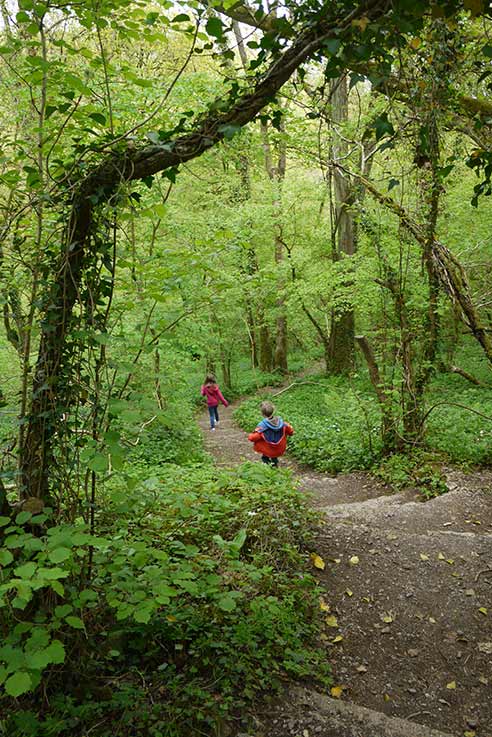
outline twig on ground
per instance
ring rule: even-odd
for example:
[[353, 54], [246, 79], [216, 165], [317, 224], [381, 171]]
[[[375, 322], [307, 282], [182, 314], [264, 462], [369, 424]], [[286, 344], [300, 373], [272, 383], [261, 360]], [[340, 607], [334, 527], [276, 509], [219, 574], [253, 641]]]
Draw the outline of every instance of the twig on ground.
[[475, 578], [475, 582], [477, 582], [479, 578], [482, 574], [491, 573], [492, 573], [492, 568], [488, 567], [490, 568], [484, 569], [478, 572]]
[[316, 385], [323, 385], [319, 382], [316, 382], [305, 381], [301, 382], [294, 382], [288, 386], [272, 395], [274, 397], [279, 395], [293, 387], [307, 384]]

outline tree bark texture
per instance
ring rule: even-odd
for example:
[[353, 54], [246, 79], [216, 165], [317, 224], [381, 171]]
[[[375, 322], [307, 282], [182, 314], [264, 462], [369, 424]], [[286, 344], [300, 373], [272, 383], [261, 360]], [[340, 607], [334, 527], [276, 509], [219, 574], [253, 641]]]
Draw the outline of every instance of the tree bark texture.
[[[335, 167], [332, 179], [333, 183], [335, 220], [335, 234], [336, 246], [333, 257], [337, 260], [345, 256], [352, 256], [356, 250], [356, 227], [352, 212], [350, 208], [353, 203], [353, 196], [351, 184], [346, 173]], [[331, 321], [331, 329], [327, 357], [327, 373], [342, 374], [352, 371], [354, 360], [354, 314], [352, 306], [332, 310]], [[334, 162], [345, 160], [348, 153], [348, 146], [337, 127], [347, 122], [348, 118], [348, 93], [347, 76], [344, 75], [334, 81], [331, 96], [331, 117], [334, 124], [332, 150], [332, 158]]]

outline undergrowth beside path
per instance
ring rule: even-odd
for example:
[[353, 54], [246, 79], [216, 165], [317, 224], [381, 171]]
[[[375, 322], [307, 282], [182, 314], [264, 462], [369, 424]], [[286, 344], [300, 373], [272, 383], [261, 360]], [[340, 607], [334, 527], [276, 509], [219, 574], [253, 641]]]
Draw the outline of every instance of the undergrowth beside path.
[[[29, 531], [31, 516], [18, 517], [17, 523], [6, 530], [8, 555], [2, 557], [0, 591], [2, 614], [1, 679], [7, 692], [1, 698], [0, 734], [16, 737], [44, 737], [92, 734], [98, 737], [126, 737], [131, 734], [171, 737], [218, 733], [225, 723], [240, 717], [257, 696], [277, 688], [288, 677], [316, 677], [321, 683], [329, 683], [329, 667], [313, 644], [319, 627], [319, 591], [301, 550], [309, 541], [310, 515], [299, 492], [294, 488], [289, 472], [279, 473], [252, 463], [233, 470], [217, 470], [211, 466], [182, 467], [166, 464], [154, 467], [150, 476], [117, 476], [113, 480], [98, 520], [99, 535], [91, 537], [83, 524], [56, 526], [34, 537]], [[83, 580], [89, 545], [94, 549], [92, 580]], [[31, 604], [40, 593], [45, 600], [32, 619]], [[35, 592], [30, 584], [44, 575], [44, 585]], [[40, 681], [45, 685], [32, 692]]]

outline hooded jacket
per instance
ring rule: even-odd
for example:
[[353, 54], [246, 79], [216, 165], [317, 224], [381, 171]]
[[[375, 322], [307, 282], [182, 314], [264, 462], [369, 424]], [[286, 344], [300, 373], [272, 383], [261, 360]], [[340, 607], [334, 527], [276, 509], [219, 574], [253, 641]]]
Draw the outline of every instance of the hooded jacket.
[[254, 432], [248, 435], [248, 439], [254, 443], [254, 451], [270, 458], [275, 458], [283, 455], [286, 449], [288, 435], [293, 435], [294, 431], [291, 425], [283, 421], [282, 417], [276, 417], [262, 420], [256, 428]]
[[201, 394], [206, 397], [207, 401], [207, 405], [210, 407], [214, 407], [218, 406], [220, 400], [224, 406], [228, 406], [228, 403], [223, 396], [217, 384], [206, 384], [201, 386]]

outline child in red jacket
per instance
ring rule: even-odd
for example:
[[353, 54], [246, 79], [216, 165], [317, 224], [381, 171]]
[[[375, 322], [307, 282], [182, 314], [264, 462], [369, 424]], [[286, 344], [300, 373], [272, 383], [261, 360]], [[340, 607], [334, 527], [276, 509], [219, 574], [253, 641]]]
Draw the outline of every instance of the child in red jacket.
[[224, 398], [218, 386], [214, 375], [210, 374], [205, 377], [205, 381], [201, 388], [201, 394], [206, 397], [210, 419], [210, 427], [211, 431], [215, 431], [215, 425], [219, 423], [218, 407], [219, 401], [226, 407], [228, 406], [228, 402]]
[[293, 435], [294, 431], [291, 425], [283, 421], [281, 417], [273, 417], [274, 407], [271, 402], [266, 401], [261, 404], [261, 411], [264, 419], [258, 425], [253, 433], [249, 434], [248, 439], [254, 443], [254, 450], [262, 455], [261, 459], [263, 463], [277, 467], [279, 457], [284, 454], [287, 444], [287, 435]]

